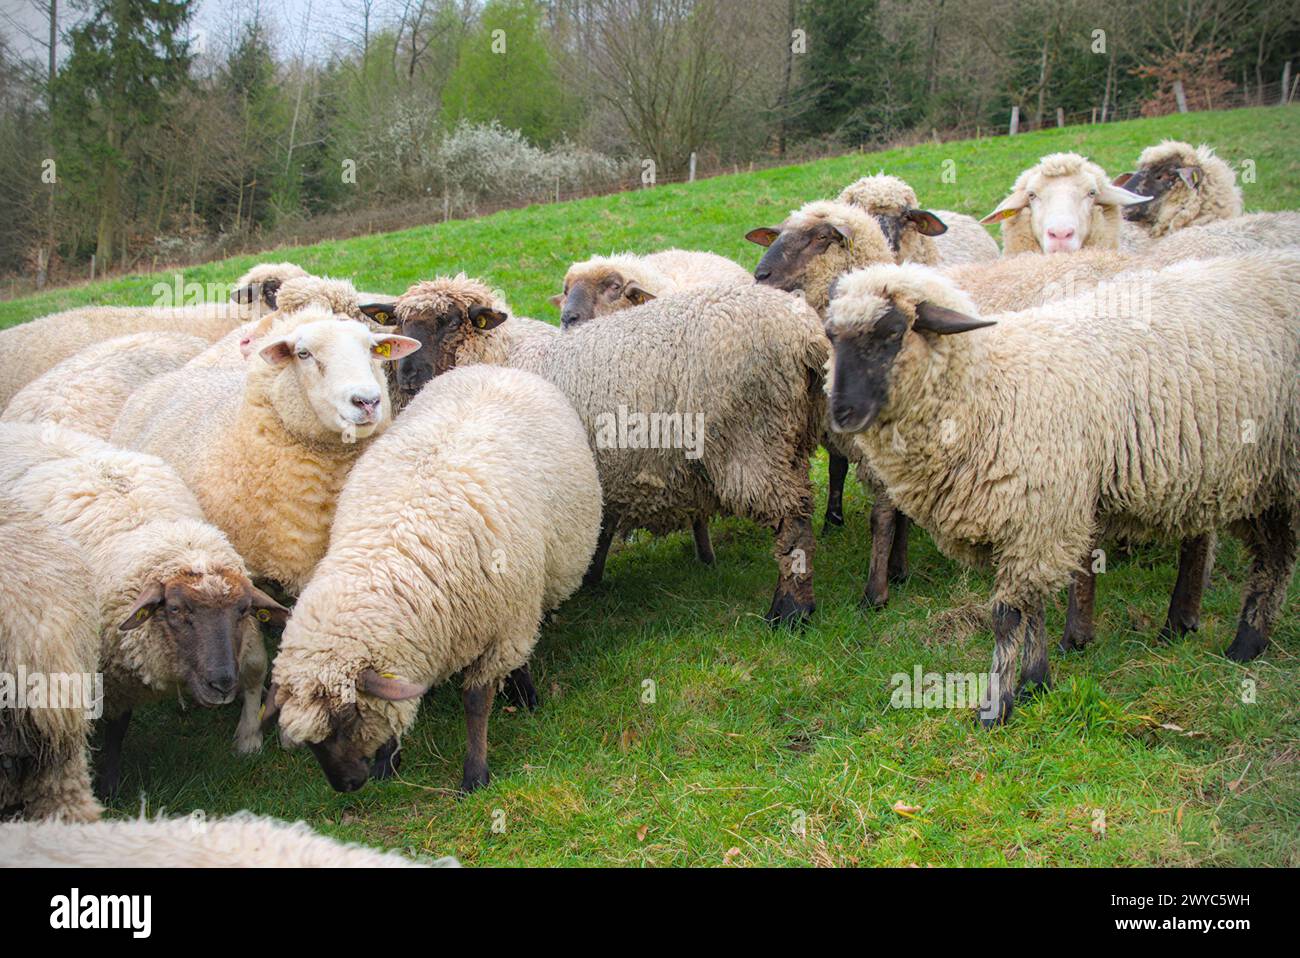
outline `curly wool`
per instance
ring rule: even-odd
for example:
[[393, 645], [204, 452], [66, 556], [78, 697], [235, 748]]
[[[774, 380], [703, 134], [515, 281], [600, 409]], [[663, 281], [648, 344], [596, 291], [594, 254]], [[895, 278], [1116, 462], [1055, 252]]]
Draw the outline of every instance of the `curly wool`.
[[[919, 200], [911, 186], [898, 177], [882, 173], [863, 177], [846, 187], [837, 198], [837, 202], [849, 204], [874, 215], [884, 216], [897, 220], [910, 209], [919, 209]], [[915, 262], [934, 265], [941, 260], [934, 238], [920, 233], [910, 226], [904, 226], [899, 235], [899, 247], [896, 262]]]
[[385, 852], [319, 835], [303, 822], [286, 822], [243, 811], [221, 818], [138, 819], [79, 825], [49, 822], [0, 825], [0, 862], [47, 868], [196, 868], [200, 867], [229, 868], [270, 867], [301, 868], [389, 868], [460, 867], [455, 858], [447, 857], [427, 862], [409, 859], [396, 852]]
[[1300, 212], [1255, 213], [1185, 228], [1154, 242], [1142, 257], [1143, 262], [1153, 267], [1160, 267], [1185, 260], [1252, 253], [1257, 251], [1280, 250], [1300, 245]]
[[[183, 681], [171, 643], [156, 617], [129, 631], [117, 630], [149, 585], [184, 575], [196, 590], [225, 590], [249, 577], [244, 562], [224, 535], [206, 521], [196, 499], [172, 468], [154, 456], [122, 449], [74, 431], [51, 425], [7, 424], [0, 427], [0, 489], [65, 532], [81, 546], [90, 565], [99, 602], [100, 669], [104, 674], [104, 715], [114, 717], [145, 703], [180, 694]], [[244, 622], [239, 662], [243, 691], [259, 699], [266, 655], [255, 624]], [[245, 746], [256, 730], [255, 713], [251, 730], [245, 720], [239, 730]]]
[[0, 422], [53, 423], [107, 440], [122, 407], [135, 390], [156, 377], [175, 370], [211, 346], [207, 340], [183, 333], [147, 332], [113, 339], [92, 345], [60, 363], [18, 391], [0, 416]]
[[[98, 672], [99, 642], [99, 613], [92, 587], [92, 574], [81, 548], [67, 535], [7, 495], [0, 495], [0, 673], [16, 683], [20, 672], [77, 678]], [[17, 807], [25, 818], [55, 817], [75, 821], [94, 821], [102, 811], [91, 791], [87, 754], [91, 701], [83, 701], [83, 707], [10, 707], [0, 708], [0, 755], [26, 757], [34, 766], [20, 775], [21, 761], [14, 770], [0, 770], [0, 809]]]
[[543, 615], [576, 591], [594, 552], [601, 520], [601, 490], [583, 426], [562, 393], [538, 377], [518, 370], [478, 365], [450, 371], [429, 381], [390, 430], [359, 459], [340, 497], [329, 550], [299, 600], [287, 626], [274, 667], [282, 734], [288, 743], [318, 742], [330, 732], [329, 716], [354, 703], [359, 706], [364, 738], [374, 747], [403, 732], [413, 720], [419, 701], [392, 702], [356, 694], [356, 678], [366, 667], [429, 686], [462, 671], [466, 686], [494, 685], [529, 659]]
[[938, 252], [938, 266], [947, 267], [998, 260], [1002, 252], [997, 242], [989, 232], [975, 217], [947, 210], [932, 210], [934, 214], [948, 227], [947, 231], [935, 237], [931, 238]]
[[[1018, 176], [1013, 186], [1012, 193], [1042, 190], [1042, 180], [1066, 177], [1076, 178], [1081, 195], [1092, 189], [1101, 192], [1110, 182], [1104, 168], [1077, 153], [1057, 153], [1043, 156], [1036, 165], [1025, 170]], [[1119, 249], [1122, 218], [1120, 207], [1112, 205], [1093, 204], [1088, 231], [1081, 248]], [[1010, 256], [1025, 253], [1041, 253], [1042, 249], [1033, 231], [1029, 209], [1026, 207], [1015, 215], [1001, 221], [1003, 256]]]
[[869, 213], [852, 205], [835, 201], [813, 201], [792, 212], [780, 226], [781, 230], [791, 229], [810, 230], [824, 223], [837, 227], [851, 237], [848, 247], [834, 245], [824, 254], [816, 258], [806, 272], [802, 287], [805, 299], [811, 307], [821, 313], [828, 303], [830, 287], [837, 277], [854, 269], [877, 263], [893, 263], [895, 256], [878, 223]]
[[681, 250], [676, 248], [645, 255], [629, 253], [593, 257], [570, 266], [564, 277], [564, 289], [568, 290], [575, 283], [586, 280], [598, 285], [608, 275], [617, 274], [625, 280], [634, 282], [647, 292], [657, 296], [717, 283], [753, 282], [751, 274], [733, 261], [711, 252]]
[[1185, 142], [1166, 140], [1161, 143], [1147, 148], [1139, 155], [1138, 168], [1145, 169], [1174, 160], [1180, 166], [1201, 168], [1203, 178], [1197, 189], [1190, 189], [1180, 179], [1174, 184], [1162, 200], [1156, 219], [1147, 232], [1151, 238], [1157, 239], [1189, 226], [1242, 216], [1243, 206], [1241, 191], [1236, 182], [1236, 174], [1226, 162], [1217, 156], [1212, 148], [1204, 144], [1194, 147]]
[[971, 298], [982, 312], [1018, 311], [1091, 291], [1100, 283], [1126, 272], [1144, 268], [1144, 261], [1115, 250], [1101, 249], [1083, 249], [1067, 256], [1013, 257], [988, 262], [941, 269], [942, 273]]
[[[893, 367], [888, 397], [878, 418], [855, 438], [898, 507], [926, 528], [942, 551], [965, 562], [996, 561], [995, 598], [1013, 607], [1028, 607], [1065, 583], [1098, 534], [1185, 539], [1261, 513], [1275, 503], [1300, 508], [1300, 449], [1295, 430], [1300, 418], [1300, 331], [1294, 305], [1300, 297], [1300, 254], [1293, 251], [1183, 264], [1147, 276], [1150, 309], [1083, 296], [1016, 313], [996, 314], [993, 327], [950, 336], [908, 335]], [[844, 278], [829, 323], [844, 332], [869, 326], [893, 304], [910, 315], [923, 299], [954, 308], [965, 297], [941, 275], [919, 266], [871, 268]], [[1241, 443], [1242, 422], [1254, 421], [1256, 443]]]
[[[158, 455], [171, 464], [197, 496], [206, 517], [227, 535], [256, 577], [271, 579], [293, 594], [299, 592], [326, 550], [336, 499], [355, 460], [392, 419], [390, 398], [383, 392], [383, 417], [373, 434], [347, 444], [337, 433], [324, 436], [311, 408], [277, 406], [277, 379], [295, 375], [291, 367], [274, 366], [259, 359], [242, 368], [188, 366], [153, 381], [130, 397], [111, 436], [115, 443]], [[281, 317], [267, 335], [285, 335], [300, 326], [333, 317], [315, 306]], [[383, 370], [377, 361], [372, 365], [378, 382], [383, 380]]]

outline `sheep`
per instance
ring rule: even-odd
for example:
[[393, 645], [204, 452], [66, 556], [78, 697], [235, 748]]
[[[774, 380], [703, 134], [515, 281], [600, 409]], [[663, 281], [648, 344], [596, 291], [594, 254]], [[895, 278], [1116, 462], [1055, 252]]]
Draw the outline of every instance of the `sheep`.
[[1121, 208], [1149, 202], [1150, 198], [1139, 195], [1111, 183], [1100, 166], [1075, 153], [1057, 153], [1045, 156], [1034, 166], [1022, 172], [1016, 180], [1011, 193], [995, 210], [979, 221], [984, 224], [1001, 222], [1003, 256], [1011, 256], [1029, 252], [1042, 253], [1074, 252], [1084, 248], [1119, 249]]
[[1242, 215], [1243, 201], [1234, 170], [1207, 145], [1195, 147], [1183, 142], [1167, 140], [1144, 150], [1139, 157], [1137, 171], [1115, 177], [1114, 184], [1136, 194], [1152, 197], [1149, 203], [1124, 207], [1121, 247], [1133, 250], [1144, 249], [1150, 240], [1156, 240], [1189, 226], [1234, 218]]
[[[1226, 527], [1243, 539], [1252, 558], [1237, 634], [1225, 655], [1247, 662], [1264, 650], [1290, 580], [1300, 536], [1300, 320], [1300, 251], [1185, 263], [1150, 275], [1146, 308], [1084, 296], [1025, 311], [979, 317], [972, 300], [935, 271], [920, 265], [870, 267], [840, 279], [826, 324], [832, 343], [831, 422], [855, 439], [898, 505], [927, 529], [940, 549], [961, 561], [996, 563], [993, 622], [996, 643], [985, 724], [1008, 719], [1016, 695], [1050, 684], [1042, 607], [1046, 596], [1067, 582], [1098, 534], [1184, 538]], [[1022, 656], [1019, 688], [1012, 688], [1018, 654]]]
[[947, 265], [994, 260], [1001, 255], [997, 243], [973, 217], [950, 211], [928, 211], [920, 209], [916, 195], [910, 185], [900, 178], [882, 173], [861, 178], [841, 191], [836, 201], [856, 206], [875, 216], [899, 262], [917, 262], [933, 265]]
[[561, 326], [565, 329], [621, 309], [643, 304], [656, 297], [703, 286], [751, 281], [750, 273], [731, 260], [713, 253], [671, 249], [650, 255], [625, 254], [593, 257], [571, 265], [564, 276], [562, 292], [552, 297], [550, 301], [561, 310]]
[[312, 306], [282, 318], [258, 344], [259, 352], [244, 368], [186, 367], [152, 381], [130, 397], [111, 435], [115, 444], [156, 454], [171, 464], [195, 493], [206, 517], [229, 537], [256, 577], [273, 581], [292, 594], [299, 592], [326, 548], [335, 499], [356, 457], [392, 418], [380, 363], [395, 361], [420, 345], [402, 336], [374, 333], [361, 322], [342, 320], [320, 307]]
[[133, 391], [153, 378], [177, 369], [210, 346], [207, 340], [185, 333], [140, 333], [96, 343], [66, 359], [18, 391], [0, 416], [0, 422], [54, 423], [107, 440], [120, 410]]
[[99, 653], [98, 607], [90, 584], [91, 573], [82, 550], [69, 536], [7, 496], [0, 496], [0, 819], [16, 814], [33, 819], [52, 817], [74, 821], [94, 821], [102, 812], [92, 793], [87, 755], [87, 736], [97, 700], [92, 686]]
[[257, 719], [267, 658], [254, 620], [283, 623], [286, 610], [250, 582], [244, 563], [224, 535], [204, 520], [198, 503], [172, 468], [154, 456], [118, 449], [98, 439], [59, 426], [11, 423], [0, 425], [0, 490], [66, 532], [86, 552], [98, 601], [99, 669], [104, 675], [104, 714], [107, 730], [100, 789], [112, 795], [118, 783], [122, 742], [133, 710], [139, 705], [185, 692], [204, 708], [230, 703], [242, 689], [243, 707], [236, 735], [236, 750], [254, 752], [262, 741]]
[[1236, 218], [1183, 228], [1154, 242], [1142, 254], [1142, 262], [1152, 267], [1159, 267], [1189, 259], [1244, 254], [1260, 250], [1277, 250], [1300, 245], [1300, 212], [1250, 213]]
[[274, 665], [268, 718], [277, 719], [286, 745], [309, 744], [334, 789], [351, 792], [367, 782], [378, 751], [401, 737], [414, 721], [419, 699], [430, 686], [461, 671], [468, 743], [461, 789], [468, 792], [488, 784], [487, 721], [495, 688], [528, 661], [543, 616], [578, 589], [595, 549], [601, 521], [601, 488], [583, 424], [560, 390], [536, 376], [519, 370], [478, 365], [452, 371], [433, 380], [359, 460], [341, 494], [329, 550], [295, 606]]
[[[411, 389], [452, 367], [488, 363], [526, 369], [557, 385], [578, 411], [594, 446], [605, 502], [600, 539], [585, 581], [599, 583], [612, 539], [618, 531], [642, 528], [665, 534], [720, 511], [749, 518], [775, 529], [775, 554], [781, 571], [767, 619], [771, 624], [799, 622], [813, 613], [810, 456], [824, 427], [825, 404], [819, 385], [828, 347], [815, 313], [797, 298], [751, 283], [705, 287], [664, 296], [623, 312], [618, 323], [586, 323], [562, 335], [511, 335], [509, 314], [469, 295], [477, 284], [468, 283], [454, 308], [440, 315], [425, 305], [444, 301], [429, 292], [455, 281], [418, 283], [392, 305], [404, 333], [427, 343], [424, 350], [399, 364], [399, 378]], [[872, 228], [882, 249], [888, 250], [879, 229], [866, 214], [847, 208]], [[655, 444], [682, 448], [641, 448]]]
[[[214, 342], [239, 325], [260, 315], [265, 305], [260, 299], [245, 303], [205, 303], [181, 306], [82, 307], [50, 315], [0, 331], [0, 408], [4, 408], [18, 390], [60, 362], [89, 346], [102, 341], [140, 332], [181, 332]], [[248, 286], [250, 277], [260, 277], [259, 282], [270, 283], [277, 278], [303, 274], [301, 268], [287, 264], [263, 264], [250, 270], [238, 282], [241, 288]]]
[[210, 820], [201, 814], [169, 819], [138, 819], [80, 824], [37, 822], [0, 825], [0, 864], [45, 868], [238, 868], [261, 867], [310, 868], [389, 868], [460, 867], [455, 857], [443, 857], [430, 862], [411, 860], [394, 851], [384, 852], [315, 833], [305, 822], [287, 822], [244, 811]]

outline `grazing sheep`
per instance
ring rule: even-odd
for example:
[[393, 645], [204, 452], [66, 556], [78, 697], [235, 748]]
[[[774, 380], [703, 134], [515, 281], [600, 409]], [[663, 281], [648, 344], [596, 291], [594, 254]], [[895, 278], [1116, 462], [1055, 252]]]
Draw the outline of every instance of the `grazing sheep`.
[[1140, 154], [1136, 171], [1115, 178], [1114, 184], [1136, 194], [1151, 197], [1150, 202], [1126, 207], [1123, 211], [1124, 229], [1121, 234], [1121, 247], [1128, 249], [1144, 249], [1148, 243], [1190, 226], [1238, 217], [1243, 212], [1243, 201], [1234, 170], [1207, 145], [1195, 147], [1183, 142], [1166, 140], [1155, 146], [1149, 147]]
[[1058, 153], [1045, 156], [1034, 166], [1022, 172], [1016, 180], [1011, 193], [995, 210], [979, 222], [986, 224], [1001, 222], [1003, 256], [1010, 256], [1028, 252], [1039, 253], [1075, 252], [1083, 248], [1119, 249], [1121, 208], [1150, 201], [1144, 197], [1112, 184], [1100, 166], [1075, 153]]
[[[559, 387], [576, 408], [592, 439], [605, 500], [601, 537], [586, 581], [599, 582], [614, 534], [641, 527], [660, 534], [684, 528], [700, 516], [720, 512], [747, 517], [775, 529], [780, 577], [767, 620], [790, 622], [813, 612], [811, 507], [808, 459], [824, 426], [825, 404], [819, 387], [828, 346], [814, 312], [796, 298], [756, 284], [707, 287], [662, 297], [623, 312], [618, 323], [585, 323], [560, 336], [510, 335], [508, 314], [485, 303], [466, 300], [446, 315], [429, 311], [430, 289], [450, 281], [417, 284], [394, 304], [404, 332], [427, 343], [424, 351], [401, 364], [398, 376], [409, 389], [450, 368], [478, 363], [514, 366], [536, 373]], [[884, 238], [868, 214], [845, 207], [851, 215], [866, 222], [884, 251]]]
[[[996, 563], [991, 708], [986, 723], [1008, 718], [1015, 695], [1049, 683], [1043, 607], [1045, 597], [1067, 582], [1098, 534], [1187, 538], [1225, 526], [1243, 539], [1253, 559], [1237, 634], [1226, 655], [1244, 662], [1262, 653], [1291, 579], [1300, 531], [1300, 315], [1300, 251], [1189, 263], [1149, 275], [1151, 300], [1158, 308], [1131, 308], [1087, 295], [1030, 310], [979, 319], [971, 299], [934, 271], [922, 266], [873, 267], [840, 279], [826, 327], [833, 344], [830, 413], [836, 429], [852, 434], [900, 507], [925, 527], [943, 551], [964, 561]], [[1021, 656], [1019, 689], [1013, 688], [1017, 657]]]
[[149, 332], [130, 335], [97, 343], [66, 359], [18, 391], [0, 416], [2, 422], [54, 423], [107, 440], [122, 407], [133, 392], [148, 381], [178, 368], [211, 346], [207, 340], [182, 333]]
[[508, 675], [527, 664], [543, 617], [577, 589], [593, 555], [601, 523], [601, 490], [585, 429], [563, 393], [539, 377], [514, 369], [471, 366], [434, 378], [357, 463], [339, 499], [330, 548], [295, 607], [275, 662], [268, 716], [276, 717], [286, 744], [309, 744], [334, 789], [353, 792], [368, 780], [377, 752], [410, 728], [423, 692], [460, 671], [468, 738], [462, 789], [467, 792], [488, 784], [487, 723], [494, 692]]
[[244, 812], [220, 818], [193, 816], [170, 819], [140, 819], [77, 825], [49, 822], [0, 825], [0, 865], [45, 868], [352, 868], [460, 867], [455, 858], [447, 857], [428, 862], [413, 861], [396, 852], [384, 852], [317, 834], [303, 821], [291, 823]]
[[391, 419], [389, 395], [384, 386], [382, 363], [395, 361], [420, 345], [406, 337], [374, 333], [362, 322], [345, 321], [314, 305], [281, 319], [259, 343], [259, 356], [242, 368], [188, 366], [146, 384], [129, 399], [112, 434], [114, 443], [152, 453], [170, 462], [197, 496], [205, 515], [232, 540], [256, 577], [270, 579], [293, 594], [299, 592], [326, 549], [335, 501], [354, 460]]
[[244, 753], [261, 747], [258, 713], [266, 667], [265, 651], [254, 620], [282, 622], [286, 610], [251, 584], [242, 560], [219, 530], [205, 522], [197, 502], [173, 469], [153, 456], [119, 449], [97, 439], [55, 425], [0, 424], [0, 490], [67, 533], [86, 552], [98, 601], [99, 669], [104, 675], [104, 714], [108, 728], [100, 788], [110, 795], [117, 787], [122, 742], [134, 707], [185, 692], [205, 708], [229, 703], [242, 688], [244, 700], [235, 748]]
[[641, 304], [660, 296], [704, 286], [751, 281], [750, 273], [734, 262], [714, 253], [672, 249], [649, 255], [625, 254], [593, 257], [570, 266], [564, 278], [563, 291], [550, 299], [561, 311], [561, 324], [564, 329], [609, 313]]
[[[102, 341], [141, 332], [181, 332], [214, 342], [242, 323], [261, 315], [263, 302], [255, 301], [245, 304], [211, 303], [183, 306], [82, 307], [50, 315], [0, 331], [0, 408], [4, 408], [18, 390], [60, 362], [89, 346]], [[254, 268], [237, 282], [242, 286], [248, 285], [249, 277], [258, 276], [263, 283], [273, 282], [276, 276], [302, 275], [302, 270], [291, 264], [263, 264]]]
[[92, 794], [87, 756], [87, 738], [95, 706], [94, 675], [98, 670], [99, 640], [99, 611], [91, 585], [92, 576], [81, 548], [63, 532], [7, 496], [0, 496], [0, 820], [15, 815], [33, 819], [52, 817], [75, 821], [94, 821], [102, 811]]

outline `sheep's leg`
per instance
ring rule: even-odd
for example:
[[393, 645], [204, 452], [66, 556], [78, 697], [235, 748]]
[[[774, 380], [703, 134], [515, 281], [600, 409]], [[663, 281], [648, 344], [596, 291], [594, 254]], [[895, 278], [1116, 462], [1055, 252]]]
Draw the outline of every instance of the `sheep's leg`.
[[1095, 620], [1094, 615], [1096, 578], [1090, 567], [1091, 553], [1084, 561], [1084, 566], [1073, 573], [1069, 588], [1069, 597], [1064, 632], [1058, 647], [1063, 651], [1081, 650], [1095, 639]]
[[850, 463], [847, 458], [828, 450], [828, 483], [827, 502], [824, 520], [823, 535], [834, 527], [844, 525], [843, 506], [843, 494]]
[[240, 682], [243, 698], [240, 718], [235, 734], [235, 751], [242, 754], [257, 752], [262, 747], [261, 712], [264, 686], [268, 665], [264, 642], [257, 627], [250, 627], [250, 635], [246, 636], [240, 663]]
[[384, 780], [394, 777], [400, 769], [401, 763], [400, 746], [396, 737], [392, 737], [379, 748], [372, 763], [370, 778], [374, 780]]
[[994, 604], [992, 614], [995, 647], [987, 690], [977, 715], [985, 728], [1001, 724], [1009, 719], [1014, 707], [1016, 671], [1022, 648], [1033, 641], [1033, 613], [1022, 608], [1011, 606], [999, 601]]
[[815, 609], [813, 588], [812, 565], [815, 540], [810, 513], [783, 517], [777, 524], [775, 539], [774, 554], [779, 566], [779, 577], [771, 606], [765, 618], [772, 626], [800, 624], [810, 618]]
[[713, 565], [715, 561], [715, 554], [711, 543], [708, 524], [708, 517], [700, 516], [695, 519], [692, 527], [694, 538], [696, 554], [698, 561], [706, 565]]
[[617, 520], [607, 512], [603, 515], [599, 533], [597, 545], [590, 564], [583, 580], [583, 586], [596, 586], [602, 581], [607, 555], [617, 528]]
[[528, 662], [510, 673], [503, 686], [502, 693], [509, 704], [517, 708], [525, 708], [529, 711], [536, 711], [538, 707], [538, 697]]
[[1166, 640], [1181, 637], [1199, 628], [1199, 617], [1203, 594], [1207, 586], [1213, 562], [1216, 541], [1213, 533], [1185, 539], [1180, 545], [1178, 574], [1171, 598], [1166, 621], [1160, 632], [1160, 638]]
[[877, 489], [870, 516], [871, 537], [870, 560], [866, 588], [861, 605], [863, 609], [881, 609], [887, 604], [889, 592], [888, 583], [888, 573], [899, 514], [882, 490]]
[[122, 747], [131, 718], [132, 713], [128, 710], [117, 716], [104, 719], [105, 736], [99, 772], [98, 793], [102, 799], [111, 799], [116, 793], [120, 782]]
[[1241, 524], [1243, 539], [1253, 558], [1245, 586], [1242, 610], [1236, 635], [1224, 654], [1233, 661], [1246, 662], [1260, 655], [1267, 646], [1270, 633], [1280, 612], [1295, 566], [1297, 555], [1297, 528], [1289, 509], [1283, 507], [1275, 507]]
[[910, 520], [902, 511], [895, 510], [895, 520], [893, 536], [888, 561], [888, 581], [896, 583], [900, 583], [908, 577], [908, 542], [910, 526]]
[[487, 761], [487, 734], [488, 720], [494, 696], [494, 685], [465, 686], [461, 692], [467, 731], [467, 750], [463, 768], [462, 793], [468, 794], [488, 784], [490, 777]]
[[1020, 677], [1016, 692], [1017, 701], [1023, 701], [1039, 692], [1051, 688], [1044, 610], [1041, 604], [1031, 614], [1021, 650]]
[[57, 816], [67, 822], [92, 822], [100, 819], [102, 808], [92, 793], [86, 750], [83, 746], [77, 748], [74, 754], [61, 761], [52, 761], [41, 769], [29, 788], [33, 796], [26, 804], [25, 817], [36, 820]]

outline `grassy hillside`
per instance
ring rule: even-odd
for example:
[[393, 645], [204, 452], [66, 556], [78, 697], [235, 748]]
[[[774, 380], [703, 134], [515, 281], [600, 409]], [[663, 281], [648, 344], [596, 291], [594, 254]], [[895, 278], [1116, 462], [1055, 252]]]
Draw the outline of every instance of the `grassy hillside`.
[[[963, 711], [891, 709], [894, 673], [980, 671], [987, 667], [993, 640], [981, 614], [991, 577], [945, 560], [919, 531], [911, 539], [912, 578], [893, 590], [890, 609], [864, 616], [857, 608], [867, 564], [867, 498], [851, 480], [844, 529], [820, 537], [815, 563], [818, 611], [812, 626], [798, 633], [772, 632], [761, 622], [775, 578], [768, 534], [740, 520], [714, 522], [717, 567], [696, 566], [688, 534], [616, 545], [601, 588], [579, 592], [544, 629], [533, 667], [544, 703], [536, 714], [495, 710], [490, 730], [492, 785], [463, 801], [456, 796], [465, 736], [456, 688], [432, 691], [405, 743], [402, 781], [373, 783], [352, 796], [332, 793], [310, 754], [269, 744], [259, 756], [237, 757], [229, 749], [237, 715], [163, 705], [138, 714], [128, 739], [119, 814], [151, 811], [224, 813], [242, 808], [308, 821], [343, 838], [459, 857], [468, 864], [1057, 865], [1300, 864], [1300, 593], [1295, 586], [1268, 653], [1244, 668], [1221, 657], [1235, 629], [1245, 564], [1237, 543], [1223, 543], [1197, 635], [1166, 646], [1155, 638], [1174, 578], [1175, 552], [1165, 547], [1112, 555], [1098, 586], [1098, 641], [1084, 653], [1051, 655], [1056, 690], [1017, 711], [1011, 725], [986, 733]], [[979, 214], [992, 209], [1019, 170], [1047, 151], [1081, 149], [1114, 171], [1130, 168], [1141, 147], [1166, 136], [1213, 142], [1234, 163], [1254, 159], [1259, 181], [1244, 186], [1250, 209], [1300, 208], [1300, 107], [1205, 114], [899, 150], [552, 206], [277, 253], [314, 271], [353, 277], [361, 287], [399, 291], [418, 278], [461, 269], [498, 283], [522, 312], [555, 319], [547, 302], [569, 261], [599, 251], [685, 246], [713, 249], [752, 265], [759, 252], [740, 239], [748, 228], [775, 223], [793, 206], [881, 168], [908, 178], [928, 205]], [[147, 302], [147, 283], [121, 280], [0, 304], [0, 325], [83, 302]], [[186, 279], [225, 282], [255, 260], [249, 257], [186, 271]], [[1048, 631], [1060, 635], [1064, 597], [1048, 613]], [[947, 159], [955, 161], [956, 183], [941, 179]], [[824, 495], [825, 463], [817, 462], [817, 481]]]

